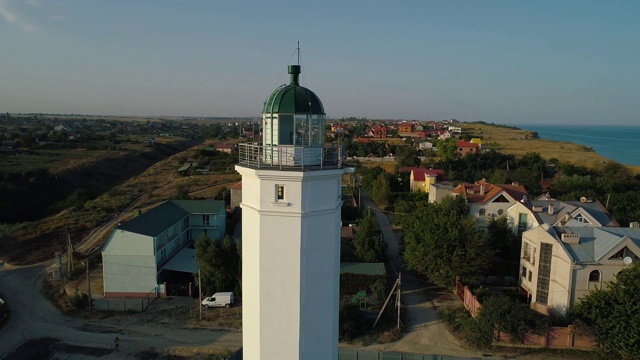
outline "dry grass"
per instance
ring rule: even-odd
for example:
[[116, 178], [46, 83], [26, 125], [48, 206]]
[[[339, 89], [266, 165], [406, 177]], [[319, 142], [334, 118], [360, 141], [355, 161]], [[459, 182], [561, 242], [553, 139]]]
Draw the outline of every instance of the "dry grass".
[[[482, 137], [483, 148], [491, 148], [506, 154], [511, 154], [519, 157], [531, 152], [536, 152], [546, 159], [556, 158], [561, 162], [582, 166], [595, 169], [602, 169], [604, 162], [612, 160], [599, 155], [590, 148], [583, 145], [566, 142], [562, 142], [539, 139], [532, 139], [532, 131], [510, 129], [510, 128], [473, 123], [468, 125], [463, 123], [462, 126], [464, 132], [474, 136]], [[629, 168], [637, 174], [640, 174], [640, 167], [636, 166], [629, 166]]]

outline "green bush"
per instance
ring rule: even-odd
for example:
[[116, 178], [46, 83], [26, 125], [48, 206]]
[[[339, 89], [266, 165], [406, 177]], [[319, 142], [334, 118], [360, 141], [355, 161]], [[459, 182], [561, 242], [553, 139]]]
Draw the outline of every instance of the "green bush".
[[375, 282], [379, 280], [384, 283], [386, 279], [386, 276], [370, 275], [354, 274], [344, 273], [340, 275], [340, 296], [354, 295], [361, 291], [367, 291]]
[[342, 301], [339, 310], [339, 341], [350, 341], [362, 335], [363, 335], [365, 329], [363, 316], [358, 304], [351, 303], [350, 301]]
[[68, 296], [68, 300], [70, 305], [76, 309], [80, 309], [85, 308], [88, 304], [88, 295], [85, 293], [80, 292], [76, 289], [75, 293], [72, 295]]

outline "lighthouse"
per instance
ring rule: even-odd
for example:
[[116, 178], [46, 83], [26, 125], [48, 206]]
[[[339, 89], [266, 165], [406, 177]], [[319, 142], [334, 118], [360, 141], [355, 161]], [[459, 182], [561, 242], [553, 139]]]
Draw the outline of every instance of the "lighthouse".
[[343, 165], [344, 152], [340, 146], [326, 145], [324, 141], [325, 112], [321, 101], [315, 93], [299, 84], [300, 65], [289, 65], [290, 82], [275, 89], [265, 101], [262, 114], [262, 140], [260, 144], [246, 143], [239, 145], [239, 164], [235, 167], [242, 177], [242, 291], [243, 321], [243, 359], [248, 360], [279, 360], [283, 359], [330, 360], [338, 358], [338, 333], [341, 202], [341, 178], [344, 173], [353, 171]]

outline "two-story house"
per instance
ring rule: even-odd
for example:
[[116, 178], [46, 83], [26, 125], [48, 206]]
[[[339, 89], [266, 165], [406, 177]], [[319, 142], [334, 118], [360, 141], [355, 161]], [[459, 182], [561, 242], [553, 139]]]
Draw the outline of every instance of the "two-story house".
[[521, 236], [524, 231], [532, 229], [544, 223], [554, 226], [558, 226], [568, 213], [571, 217], [569, 226], [593, 226], [598, 227], [607, 226], [618, 227], [619, 223], [614, 219], [603, 205], [598, 200], [592, 201], [560, 201], [551, 198], [547, 195], [543, 195], [536, 200], [522, 201], [515, 203], [506, 212], [515, 235]]
[[402, 167], [398, 170], [401, 172], [409, 173], [409, 187], [411, 192], [429, 192], [430, 185], [444, 180], [444, 170], [440, 169], [430, 169], [419, 167]]
[[172, 272], [192, 274], [198, 272], [198, 265], [195, 259], [195, 249], [189, 247], [204, 232], [210, 239], [219, 239], [225, 236], [226, 216], [224, 202], [215, 200], [169, 200], [148, 211], [116, 227], [102, 248], [104, 291], [104, 297], [143, 297], [154, 290], [159, 295], [159, 287]]
[[520, 264], [520, 294], [529, 303], [531, 308], [544, 314], [554, 314], [563, 315], [583, 296], [596, 289], [606, 288], [608, 283], [612, 281], [621, 270], [639, 261], [640, 251], [640, 229], [637, 223], [632, 223], [630, 228], [613, 227], [577, 226], [580, 220], [572, 219], [570, 215], [565, 215], [559, 225], [555, 226], [546, 223], [524, 232], [522, 238], [522, 252]]
[[474, 143], [463, 140], [459, 140], [456, 144], [457, 150], [458, 153], [463, 157], [469, 154], [473, 154], [479, 152], [480, 145], [478, 143]]
[[525, 188], [517, 183], [507, 184], [492, 184], [483, 179], [473, 184], [466, 183], [458, 185], [452, 192], [452, 196], [464, 196], [469, 206], [469, 210], [470, 214], [475, 216], [477, 221], [481, 225], [487, 225], [491, 218], [507, 216], [507, 210], [515, 204], [527, 198], [528, 194]]

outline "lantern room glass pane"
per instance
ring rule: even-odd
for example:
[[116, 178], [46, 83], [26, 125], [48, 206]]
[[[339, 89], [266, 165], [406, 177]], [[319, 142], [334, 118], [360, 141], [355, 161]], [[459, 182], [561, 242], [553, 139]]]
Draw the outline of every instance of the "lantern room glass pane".
[[318, 115], [312, 115], [311, 121], [310, 132], [310, 141], [311, 145], [323, 145], [322, 139], [323, 131], [323, 120], [322, 116]]
[[309, 133], [308, 135], [309, 127], [309, 121], [308, 116], [304, 115], [296, 115], [295, 120], [295, 134], [296, 132], [295, 141], [295, 146], [302, 146], [309, 145]]

